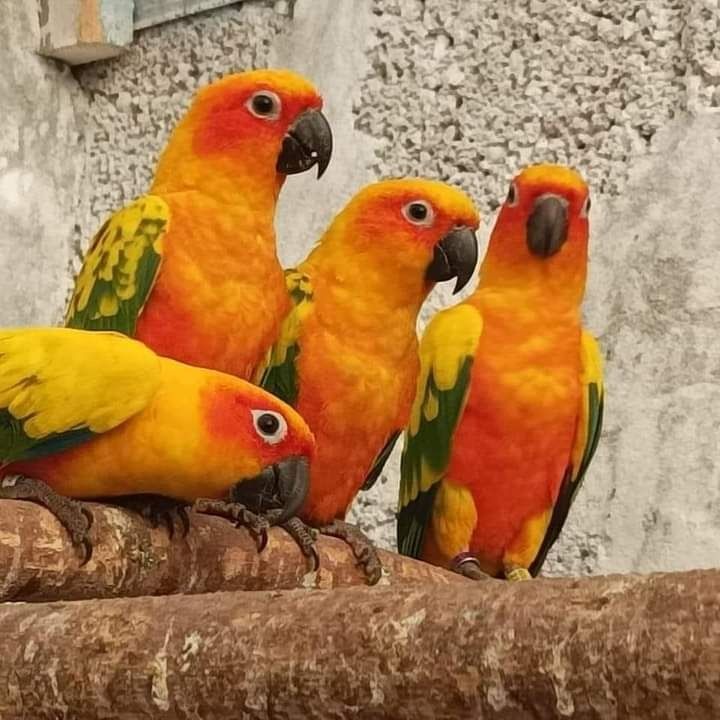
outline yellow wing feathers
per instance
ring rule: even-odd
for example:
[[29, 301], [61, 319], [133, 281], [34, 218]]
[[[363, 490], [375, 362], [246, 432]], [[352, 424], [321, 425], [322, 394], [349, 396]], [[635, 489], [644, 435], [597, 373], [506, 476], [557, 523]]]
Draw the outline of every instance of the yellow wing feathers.
[[103, 225], [94, 238], [77, 278], [66, 316], [66, 324], [80, 328], [118, 330], [127, 334], [133, 334], [138, 315], [142, 310], [154, 282], [162, 254], [162, 243], [170, 218], [170, 211], [166, 202], [160, 197], [149, 195], [140, 198], [115, 214]]
[[112, 429], [146, 407], [158, 388], [160, 380], [160, 359], [142, 344], [115, 333], [95, 333], [57, 328], [39, 329], [0, 329], [0, 407], [22, 422], [23, 431], [31, 438], [40, 438], [78, 428], [86, 428], [92, 432], [99, 433]]
[[473, 357], [482, 332], [482, 316], [473, 306], [462, 304], [437, 314], [429, 324], [422, 338], [419, 350], [421, 366], [409, 429], [411, 435], [416, 434], [421, 421], [421, 414], [425, 414], [427, 420], [433, 419], [437, 413], [437, 398], [432, 389], [428, 388], [428, 380], [431, 374], [437, 391], [446, 391], [452, 389], [455, 385], [464, 360], [468, 357]]
[[311, 279], [308, 275], [296, 269], [288, 269], [285, 274], [287, 288], [292, 304], [291, 310], [282, 323], [278, 339], [268, 352], [265, 360], [255, 373], [255, 383], [292, 406], [296, 402], [299, 391], [296, 362], [300, 349], [299, 342], [303, 323], [313, 308], [313, 291]]
[[261, 379], [263, 370], [268, 366], [279, 366], [286, 362], [289, 349], [298, 343], [303, 321], [312, 308], [312, 288], [309, 277], [296, 270], [288, 270], [285, 275], [288, 293], [293, 301], [292, 307], [282, 324], [278, 339], [269, 351], [267, 363], [258, 372], [257, 379]]
[[445, 474], [451, 454], [453, 434], [466, 402], [472, 364], [482, 331], [483, 323], [479, 311], [469, 304], [461, 304], [436, 315], [424, 333], [419, 349], [421, 365], [410, 423], [405, 435], [405, 444], [401, 463], [400, 504], [398, 519], [398, 542], [402, 553], [418, 557], [421, 549], [423, 536], [431, 517], [434, 489]]

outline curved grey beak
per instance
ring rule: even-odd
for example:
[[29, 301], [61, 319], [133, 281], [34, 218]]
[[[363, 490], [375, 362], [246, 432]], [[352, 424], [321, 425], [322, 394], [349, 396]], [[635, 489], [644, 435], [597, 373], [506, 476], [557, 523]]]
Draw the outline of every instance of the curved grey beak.
[[433, 258], [426, 271], [426, 279], [432, 282], [440, 282], [456, 277], [457, 281], [453, 293], [454, 294], [463, 288], [472, 277], [478, 258], [478, 247], [475, 231], [468, 227], [456, 227], [449, 233], [435, 246]]
[[305, 500], [310, 484], [309, 463], [306, 457], [293, 456], [267, 467], [257, 476], [239, 481], [230, 489], [230, 501], [242, 503], [251, 512], [263, 515], [273, 510], [282, 511], [273, 524], [281, 524], [297, 514]]
[[282, 147], [276, 165], [277, 171], [284, 174], [294, 174], [303, 172], [318, 164], [318, 179], [324, 173], [330, 161], [333, 147], [333, 141], [331, 128], [325, 116], [318, 110], [307, 110], [297, 117], [284, 137]]
[[548, 194], [540, 197], [536, 200], [532, 211], [527, 221], [526, 230], [526, 239], [529, 250], [535, 255], [541, 258], [547, 258], [558, 252], [567, 239], [568, 228], [567, 213], [567, 202], [559, 196]]

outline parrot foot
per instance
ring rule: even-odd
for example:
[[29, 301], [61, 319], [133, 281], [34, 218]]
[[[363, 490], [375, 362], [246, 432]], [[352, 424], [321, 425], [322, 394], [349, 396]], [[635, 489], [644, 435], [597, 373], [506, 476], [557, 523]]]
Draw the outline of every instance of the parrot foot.
[[81, 566], [85, 565], [92, 557], [93, 546], [89, 536], [89, 531], [93, 523], [93, 514], [78, 501], [58, 494], [42, 481], [18, 475], [4, 477], [0, 483], [0, 498], [7, 499], [27, 500], [43, 506], [54, 515], [68, 533], [74, 547], [81, 549], [82, 555]]
[[248, 529], [256, 542], [258, 554], [266, 548], [268, 537], [268, 531], [270, 524], [264, 516], [253, 513], [240, 503], [201, 498], [196, 500], [193, 506], [193, 511], [200, 514], [208, 514], [224, 518], [234, 523], [236, 527], [244, 527]]
[[527, 581], [532, 579], [532, 576], [526, 568], [518, 567], [510, 567], [505, 570], [505, 576], [508, 581], [514, 582]]
[[451, 562], [450, 569], [454, 572], [460, 574], [473, 580], [480, 581], [491, 579], [481, 568], [480, 564], [476, 558], [471, 554], [467, 552], [459, 553]]
[[179, 521], [182, 529], [182, 538], [186, 537], [190, 528], [190, 522], [186, 503], [165, 496], [153, 494], [137, 494], [120, 497], [115, 497], [102, 500], [115, 505], [125, 508], [140, 515], [151, 524], [154, 529], [162, 523], [167, 530], [170, 540], [174, 537], [176, 526], [176, 521]]
[[308, 526], [299, 517], [293, 517], [280, 525], [295, 541], [301, 550], [304, 556], [311, 559], [313, 564], [312, 572], [317, 572], [320, 566], [320, 559], [315, 544], [317, 533], [315, 529]]
[[351, 548], [359, 566], [363, 568], [368, 585], [375, 585], [380, 579], [382, 575], [382, 565], [376, 549], [370, 540], [359, 528], [340, 520], [335, 520], [329, 524], [318, 528], [319, 533], [341, 539], [347, 543]]

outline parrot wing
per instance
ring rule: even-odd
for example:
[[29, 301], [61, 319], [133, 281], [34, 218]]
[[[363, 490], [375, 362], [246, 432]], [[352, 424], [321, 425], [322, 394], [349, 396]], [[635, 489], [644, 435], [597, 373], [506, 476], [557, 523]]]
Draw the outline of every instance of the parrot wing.
[[548, 552], [559, 536], [577, 492], [581, 486], [587, 470], [596, 450], [601, 433], [604, 407], [603, 369], [601, 352], [596, 340], [589, 332], [583, 330], [581, 341], [581, 381], [582, 393], [575, 438], [570, 463], [567, 469], [556, 501], [548, 528], [539, 551], [529, 570], [534, 577], [538, 574], [546, 558]]
[[90, 439], [93, 435], [105, 432], [119, 425], [146, 407], [155, 394], [160, 382], [160, 359], [142, 344], [117, 333], [94, 333], [58, 328], [0, 329], [0, 466], [22, 459], [33, 458], [61, 451]]
[[162, 242], [168, 228], [170, 209], [160, 197], [147, 194], [113, 215], [100, 229], [93, 239], [77, 278], [66, 316], [66, 326], [74, 328], [92, 330], [114, 330], [130, 336], [135, 334], [136, 324], [156, 280], [162, 257]]
[[361, 488], [362, 491], [370, 490], [374, 485], [379, 477], [389, 457], [393, 450], [398, 438], [401, 433], [401, 429], [392, 433], [376, 458], [370, 471], [369, 471]]
[[313, 289], [309, 275], [292, 268], [285, 272], [287, 288], [293, 306], [282, 324], [279, 337], [268, 353], [268, 357], [256, 374], [255, 380], [258, 385], [290, 405], [296, 402], [299, 389], [297, 375], [296, 361], [300, 351], [299, 338], [303, 321], [313, 307]]
[[482, 331], [482, 318], [478, 310], [467, 304], [461, 304], [435, 315], [425, 332], [420, 345], [421, 367], [410, 425], [405, 434], [405, 444], [401, 464], [400, 496], [398, 518], [398, 549], [403, 554], [419, 558], [422, 548], [425, 530], [431, 518], [434, 496], [449, 464], [454, 432], [465, 405], [475, 353]]

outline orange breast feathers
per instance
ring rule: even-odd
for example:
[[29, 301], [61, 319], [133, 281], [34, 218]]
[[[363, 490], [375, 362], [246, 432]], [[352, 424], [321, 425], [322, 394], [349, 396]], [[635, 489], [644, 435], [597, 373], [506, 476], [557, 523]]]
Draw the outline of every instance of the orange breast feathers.
[[151, 295], [138, 321], [136, 336], [161, 355], [173, 357], [189, 364], [210, 368], [248, 379], [279, 332], [280, 325], [290, 306], [283, 273], [276, 255], [272, 215], [252, 211], [241, 204], [230, 206], [215, 202], [203, 195], [187, 193], [167, 198], [172, 214], [160, 273]]
[[570, 459], [580, 403], [580, 326], [572, 323], [535, 332], [526, 327], [523, 343], [512, 337], [519, 329], [508, 331], [508, 323], [495, 323], [491, 313], [484, 311], [485, 325], [474, 363], [467, 405], [455, 434], [447, 480], [470, 489], [476, 506], [477, 521], [469, 549], [487, 564], [501, 570], [503, 554], [517, 538], [527, 520], [552, 508]]
[[312, 428], [317, 440], [317, 452], [311, 468], [311, 488], [300, 516], [310, 524], [324, 524], [336, 519], [343, 519], [371, 469], [377, 456], [391, 434], [404, 426], [410, 413], [418, 369], [417, 353], [414, 345], [408, 346], [407, 355], [401, 362], [344, 347], [329, 334], [309, 334], [299, 358], [302, 382], [296, 407]]

